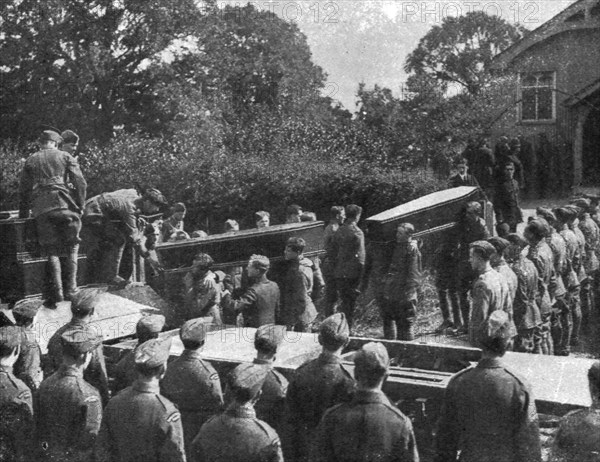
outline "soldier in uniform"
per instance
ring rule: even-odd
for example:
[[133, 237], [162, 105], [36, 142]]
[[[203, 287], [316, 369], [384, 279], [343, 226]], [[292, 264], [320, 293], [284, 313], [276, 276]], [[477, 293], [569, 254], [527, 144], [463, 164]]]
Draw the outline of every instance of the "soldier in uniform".
[[504, 366], [502, 359], [511, 341], [511, 321], [505, 312], [498, 310], [491, 313], [479, 332], [479, 343], [483, 348], [482, 357], [477, 366], [465, 369], [453, 376], [447, 387], [438, 428], [435, 462], [455, 462], [460, 451], [460, 462], [497, 462], [501, 461], [522, 462], [541, 462], [541, 453], [537, 411], [530, 387], [525, 381]]
[[29, 462], [30, 458], [34, 432], [33, 407], [31, 390], [13, 374], [13, 367], [19, 356], [19, 352], [22, 339], [22, 333], [20, 328], [15, 326], [0, 327], [0, 416], [0, 460], [20, 462]]
[[504, 253], [510, 244], [508, 240], [497, 236], [493, 236], [487, 240], [493, 245], [497, 252], [492, 257], [491, 262], [492, 268], [503, 276], [506, 280], [508, 285], [510, 296], [510, 304], [512, 305], [516, 295], [518, 284], [517, 276], [505, 260]]
[[467, 159], [467, 160], [471, 166], [471, 171], [477, 181], [485, 193], [489, 200], [493, 197], [494, 169], [495, 169], [496, 161], [493, 152], [488, 146], [488, 139], [484, 137], [480, 139], [477, 149], [472, 151], [472, 157]]
[[293, 223], [298, 223], [301, 221], [301, 217], [303, 213], [302, 207], [296, 204], [291, 204], [293, 205], [288, 206], [286, 210], [286, 218], [285, 222], [286, 224]]
[[300, 366], [290, 382], [287, 393], [288, 415], [293, 440], [290, 446], [290, 454], [286, 453], [286, 457], [294, 461], [305, 461], [309, 456], [316, 428], [325, 410], [336, 404], [349, 401], [354, 391], [354, 381], [351, 374], [342, 364], [340, 355], [349, 338], [349, 326], [343, 313], [336, 313], [323, 321], [320, 327], [319, 336], [319, 342], [322, 346], [322, 352], [319, 357]]
[[415, 437], [410, 419], [391, 403], [382, 390], [382, 386], [388, 374], [389, 358], [386, 348], [380, 343], [371, 342], [364, 345], [354, 356], [354, 375], [358, 386], [352, 401], [334, 406], [325, 412], [319, 425], [315, 453], [312, 459], [316, 462], [384, 461], [391, 460], [418, 462], [419, 458]]
[[453, 188], [463, 186], [471, 186], [480, 187], [475, 177], [468, 173], [468, 164], [467, 159], [461, 157], [456, 160], [455, 166], [457, 173], [449, 178], [449, 188]]
[[573, 313], [573, 334], [571, 340], [571, 345], [577, 345], [578, 343], [580, 330], [583, 318], [583, 313], [584, 309], [588, 309], [588, 303], [592, 303], [589, 299], [591, 285], [585, 268], [588, 266], [586, 248], [586, 240], [584, 235], [579, 226], [579, 221], [578, 217], [581, 213], [581, 208], [574, 205], [567, 205], [566, 208], [570, 211], [574, 218], [568, 222], [569, 229], [574, 233], [577, 239], [578, 247], [578, 252], [580, 256], [578, 267], [573, 269], [576, 271], [580, 285], [579, 311]]
[[185, 296], [184, 295], [186, 310], [188, 319], [197, 317], [212, 316], [214, 324], [222, 324], [220, 311], [221, 291], [216, 280], [216, 276], [211, 270], [214, 261], [210, 255], [204, 253], [200, 253], [195, 256], [191, 271], [184, 276]]
[[92, 358], [92, 353], [103, 340], [89, 325], [72, 326], [61, 335], [63, 349], [62, 364], [55, 373], [43, 381], [36, 397], [36, 413], [38, 444], [38, 452], [42, 460], [53, 461], [73, 461], [82, 462], [90, 460], [93, 454], [93, 447], [100, 428], [102, 416], [102, 406], [99, 391], [83, 379], [83, 372]]
[[171, 340], [151, 339], [143, 344], [136, 350], [135, 365], [138, 375], [134, 384], [112, 398], [105, 409], [103, 418], [95, 449], [95, 462], [131, 462], [135, 461], [154, 462], [186, 462], [181, 415], [173, 403], [160, 394], [159, 383], [165, 374], [171, 344]]
[[457, 277], [458, 267], [458, 237], [455, 227], [445, 233], [442, 239], [440, 250], [435, 261], [436, 273], [436, 285], [440, 307], [443, 319], [442, 323], [435, 331], [439, 333], [443, 332], [447, 329], [456, 329], [462, 325], [460, 306], [459, 289], [459, 278]]
[[410, 341], [415, 339], [414, 326], [416, 322], [417, 296], [417, 290], [421, 282], [421, 255], [417, 243], [412, 237], [415, 230], [413, 225], [409, 223], [402, 223], [397, 227], [396, 244], [389, 269], [385, 279], [383, 296], [384, 302], [381, 308], [381, 314], [383, 319], [384, 333], [385, 338], [391, 340], [397, 339]]
[[284, 252], [285, 265], [283, 268], [279, 286], [281, 293], [281, 318], [279, 322], [298, 332], [308, 332], [317, 315], [313, 299], [317, 299], [322, 289], [318, 279], [314, 277], [314, 263], [302, 255], [306, 244], [303, 238], [291, 237], [287, 242]]
[[[45, 360], [43, 363], [44, 377], [48, 377], [56, 371], [62, 363], [62, 334], [69, 329], [79, 326], [84, 326], [90, 323], [94, 315], [96, 306], [101, 296], [97, 290], [93, 289], [82, 289], [75, 294], [72, 300], [71, 305], [72, 318], [68, 323], [57, 330], [50, 339], [48, 343], [48, 352]], [[109, 395], [108, 380], [105, 360], [101, 343], [92, 351], [92, 357], [88, 365], [84, 371], [84, 379], [97, 389], [101, 395], [103, 406], [108, 402]]]
[[136, 335], [138, 342], [135, 348], [125, 353], [115, 366], [113, 376], [113, 395], [124, 389], [132, 385], [137, 377], [135, 366], [135, 353], [138, 347], [148, 340], [158, 338], [160, 333], [164, 327], [166, 318], [162, 315], [151, 314], [143, 317], [136, 323]]
[[270, 213], [266, 211], [259, 211], [255, 213], [255, 217], [256, 227], [259, 229], [267, 227], [271, 226], [270, 225]]
[[119, 274], [123, 253], [127, 242], [131, 242], [145, 259], [150, 257], [149, 249], [143, 249], [143, 230], [145, 226], [138, 226], [138, 215], [151, 215], [157, 213], [167, 203], [164, 197], [158, 189], [148, 188], [140, 195], [136, 189], [124, 189], [101, 194], [88, 199], [85, 203], [83, 219], [84, 228], [87, 232], [88, 264], [95, 271], [93, 281], [123, 286], [126, 282]]
[[493, 203], [496, 214], [496, 221], [499, 223], [507, 223], [510, 228], [510, 232], [516, 233], [517, 225], [523, 221], [522, 214], [519, 204], [519, 185], [518, 181], [514, 179], [515, 170], [515, 166], [513, 162], [509, 162], [504, 165], [501, 178], [500, 177], [496, 186]]
[[462, 324], [454, 324], [457, 329], [457, 333], [462, 334], [468, 332], [470, 317], [470, 304], [469, 293], [477, 276], [470, 263], [469, 258], [470, 244], [476, 241], [488, 239], [490, 234], [486, 226], [485, 222], [481, 217], [482, 210], [481, 205], [477, 202], [470, 202], [466, 204], [464, 215], [460, 219], [457, 231], [458, 235], [458, 270], [456, 275], [458, 282], [460, 302], [460, 306], [462, 317]]
[[352, 204], [345, 207], [346, 219], [332, 238], [331, 257], [335, 263], [334, 270], [334, 277], [336, 281], [336, 287], [341, 303], [339, 310], [345, 314], [350, 326], [352, 325], [353, 315], [357, 299], [360, 294], [359, 286], [363, 276], [365, 261], [365, 244], [363, 232], [357, 225], [361, 217], [362, 207]]
[[480, 330], [491, 313], [497, 310], [506, 312], [509, 318], [511, 325], [511, 339], [517, 333], [512, 318], [512, 309], [508, 285], [505, 278], [500, 274], [492, 269], [490, 261], [496, 251], [493, 245], [486, 241], [476, 241], [470, 245], [470, 262], [474, 271], [478, 274], [478, 279], [474, 282], [472, 292], [472, 304], [471, 317], [469, 327], [469, 340], [473, 346], [479, 347], [478, 340]]
[[256, 328], [266, 324], [274, 324], [279, 317], [280, 305], [280, 291], [278, 285], [274, 282], [269, 280], [266, 274], [270, 267], [270, 262], [267, 257], [260, 255], [252, 255], [247, 266], [247, 275], [252, 284], [239, 298], [232, 299], [226, 291], [222, 304], [225, 310], [243, 314], [244, 322], [244, 326]]
[[[76, 159], [66, 152], [56, 149], [62, 139], [58, 133], [49, 130], [43, 132], [40, 138], [41, 150], [29, 157], [25, 164], [21, 180], [19, 218], [28, 218], [31, 206], [37, 229], [37, 239], [43, 253], [47, 255], [50, 271], [52, 292], [45, 300], [46, 307], [55, 308], [56, 303], [70, 298], [77, 289], [77, 263], [81, 225], [81, 215], [85, 199], [87, 185]], [[67, 286], [63, 289], [60, 255], [66, 253], [65, 269]], [[73, 185], [73, 192], [69, 188], [68, 183]]]
[[571, 411], [561, 419], [559, 429], [554, 439], [549, 458], [549, 462], [597, 462], [600, 454], [600, 419], [600, 362], [594, 362], [588, 372], [588, 380], [592, 403], [591, 408]]
[[66, 152], [75, 157], [77, 156], [77, 151], [79, 144], [80, 137], [76, 133], [71, 130], [64, 130], [60, 135], [62, 139], [62, 142], [60, 146], [61, 150]]
[[[261, 389], [261, 394], [255, 405], [256, 414], [259, 419], [264, 421], [274, 428], [280, 436], [283, 436], [284, 426], [285, 406], [285, 402], [288, 385], [287, 379], [273, 367], [276, 356], [277, 350], [286, 335], [286, 330], [285, 326], [272, 325], [263, 325], [256, 330], [254, 345], [257, 351], [257, 355], [253, 362], [253, 368], [265, 368], [269, 370]], [[237, 367], [248, 367], [244, 364]]]
[[343, 206], [332, 206], [330, 212], [330, 222], [325, 228], [323, 237], [324, 241], [324, 249], [326, 253], [322, 265], [322, 270], [325, 282], [324, 313], [326, 317], [333, 314], [334, 307], [337, 300], [337, 293], [334, 274], [335, 262], [332, 256], [332, 249], [333, 237], [345, 220], [345, 211]]
[[184, 231], [184, 219], [186, 215], [187, 209], [184, 203], [176, 203], [172, 208], [172, 213], [170, 217], [163, 221], [161, 226], [160, 233], [161, 242], [168, 242], [172, 238], [173, 234]]
[[257, 418], [254, 406], [260, 396], [260, 392], [266, 377], [269, 372], [267, 368], [257, 368], [253, 364], [245, 363], [237, 367], [229, 376], [228, 385], [226, 392], [228, 403], [227, 409], [221, 414], [213, 417], [204, 424], [193, 442], [191, 452], [191, 462], [260, 462], [264, 461], [283, 462], [283, 457], [280, 439], [276, 431], [267, 423]]
[[43, 377], [41, 358], [41, 350], [36, 338], [36, 334], [32, 327], [40, 307], [40, 300], [30, 300], [26, 299], [17, 302], [14, 306], [12, 312], [14, 318], [17, 326], [21, 327], [23, 335], [20, 354], [18, 359], [14, 366], [14, 373], [16, 377], [20, 379], [34, 392], [38, 389]]
[[202, 319], [192, 319], [185, 322], [180, 329], [180, 338], [185, 348], [180, 357], [171, 362], [164, 377], [161, 382], [161, 393], [175, 404], [181, 412], [187, 458], [191, 460], [191, 444], [202, 426], [211, 416], [220, 412], [223, 405], [223, 399], [219, 375], [211, 364], [207, 361], [202, 359], [202, 349], [204, 345], [208, 326]]
[[551, 355], [554, 353], [554, 346], [551, 334], [552, 307], [553, 303], [552, 297], [556, 286], [556, 276], [554, 268], [554, 255], [546, 240], [548, 233], [549, 226], [544, 220], [538, 218], [529, 222], [525, 229], [524, 234], [525, 239], [529, 242], [529, 247], [527, 258], [533, 262], [538, 272], [539, 280], [539, 292], [538, 305], [542, 319], [542, 323], [540, 328], [536, 335], [541, 339], [539, 341], [541, 346], [542, 354]]
[[522, 252], [529, 243], [518, 234], [512, 233], [507, 237], [510, 244], [506, 251], [512, 269], [517, 278], [517, 288], [513, 302], [513, 313], [517, 334], [515, 341], [515, 351], [526, 353], [541, 353], [541, 339], [535, 335], [536, 329], [541, 328], [542, 319], [537, 302], [539, 298], [539, 289], [538, 285], [539, 277], [538, 271], [532, 261], [523, 256]]

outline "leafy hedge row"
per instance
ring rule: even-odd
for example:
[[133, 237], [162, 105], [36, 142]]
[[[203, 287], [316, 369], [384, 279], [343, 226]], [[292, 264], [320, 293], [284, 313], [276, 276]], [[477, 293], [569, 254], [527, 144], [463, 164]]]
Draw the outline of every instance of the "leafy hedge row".
[[[107, 191], [139, 185], [151, 185], [160, 189], [171, 202], [184, 201], [188, 206], [187, 230], [204, 229], [212, 233], [220, 232], [224, 221], [229, 218], [237, 219], [243, 227], [254, 227], [253, 213], [258, 210], [271, 211], [273, 225], [282, 222], [287, 204], [296, 203], [317, 213], [318, 219], [326, 219], [331, 205], [356, 203], [364, 207], [366, 217], [438, 189], [438, 180], [423, 170], [390, 170], [368, 162], [317, 154], [302, 148], [269, 154], [237, 152], [234, 156], [222, 149], [209, 148], [193, 138], [164, 140], [123, 133], [104, 147], [90, 146], [79, 158], [88, 186], [88, 196]], [[13, 144], [6, 143], [0, 147], [0, 164], [3, 174], [0, 203], [3, 210], [18, 206], [18, 177], [23, 161], [23, 151]]]

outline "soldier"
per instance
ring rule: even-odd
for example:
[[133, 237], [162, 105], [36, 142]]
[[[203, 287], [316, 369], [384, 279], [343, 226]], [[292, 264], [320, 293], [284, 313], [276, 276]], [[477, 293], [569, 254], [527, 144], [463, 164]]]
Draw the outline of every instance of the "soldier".
[[350, 373], [342, 364], [340, 355], [349, 338], [349, 326], [343, 313], [337, 313], [324, 320], [321, 325], [318, 339], [323, 348], [321, 354], [318, 358], [308, 362], [299, 367], [289, 385], [287, 395], [288, 415], [293, 441], [290, 447], [290, 459], [296, 461], [305, 461], [309, 456], [316, 428], [325, 410], [334, 405], [351, 399], [354, 389], [354, 382]]
[[60, 146], [61, 150], [68, 153], [74, 157], [78, 156], [76, 152], [77, 151], [79, 144], [80, 137], [76, 133], [71, 130], [64, 130], [60, 135], [62, 139], [62, 142]]
[[568, 336], [569, 340], [568, 345], [565, 345], [561, 354], [567, 355], [570, 351], [570, 347], [578, 342], [578, 336], [581, 323], [581, 301], [580, 296], [581, 282], [579, 278], [581, 274], [580, 270], [582, 266], [582, 258], [580, 244], [575, 234], [570, 227], [576, 218], [576, 212], [572, 209], [561, 207], [554, 210], [557, 220], [557, 230], [565, 240], [567, 251], [566, 255], [567, 263], [567, 275], [564, 280], [568, 293], [567, 301], [569, 305], [569, 323], [570, 327]]
[[510, 304], [512, 305], [517, 291], [518, 283], [517, 276], [505, 260], [504, 253], [507, 248], [510, 244], [509, 240], [496, 236], [487, 239], [494, 247], [496, 251], [491, 260], [492, 268], [503, 276], [507, 282], [510, 296]]
[[286, 218], [285, 222], [286, 224], [291, 223], [298, 223], [301, 221], [301, 217], [303, 213], [302, 207], [296, 204], [291, 204], [293, 205], [288, 206], [286, 210]]
[[539, 298], [539, 289], [538, 285], [539, 277], [538, 271], [532, 261], [524, 257], [522, 253], [529, 242], [518, 234], [512, 233], [507, 237], [510, 244], [506, 251], [510, 262], [510, 266], [517, 278], [517, 288], [513, 302], [513, 313], [517, 334], [515, 341], [515, 351], [526, 353], [541, 353], [541, 338], [535, 335], [537, 329], [541, 328], [542, 321], [540, 312], [537, 302]]
[[600, 362], [593, 363], [588, 372], [588, 381], [592, 402], [591, 408], [572, 411], [562, 417], [559, 428], [554, 439], [549, 458], [549, 462], [590, 462], [597, 461], [600, 453], [600, 440], [598, 436], [600, 432]]
[[0, 327], [0, 416], [0, 460], [20, 462], [26, 462], [30, 460], [31, 451], [34, 434], [33, 405], [31, 391], [23, 382], [13, 375], [13, 367], [19, 356], [22, 335], [21, 328], [14, 326]]
[[221, 291], [216, 280], [216, 276], [211, 270], [214, 261], [210, 255], [203, 253], [199, 253], [194, 257], [192, 269], [184, 276], [185, 296], [185, 305], [188, 319], [207, 316], [212, 316], [214, 324], [222, 324], [220, 311]]
[[381, 313], [383, 320], [385, 338], [391, 340], [397, 339], [410, 341], [415, 339], [414, 325], [416, 321], [417, 297], [417, 290], [421, 282], [421, 255], [417, 243], [412, 237], [415, 230], [413, 225], [409, 223], [402, 223], [397, 227], [396, 244], [388, 272], [385, 278], [383, 298], [384, 302], [381, 308]]
[[479, 187], [478, 183], [474, 176], [468, 173], [468, 164], [467, 159], [461, 157], [456, 160], [455, 166], [457, 173], [449, 178], [449, 188], [453, 188], [463, 186], [474, 186]]
[[104, 415], [95, 448], [95, 462], [128, 462], [134, 460], [149, 462], [186, 462], [181, 415], [173, 403], [160, 394], [159, 383], [165, 374], [171, 344], [171, 340], [152, 339], [144, 343], [136, 350], [135, 365], [139, 376], [133, 384], [111, 399], [104, 411]]
[[482, 137], [479, 141], [477, 149], [473, 151], [473, 158], [467, 158], [467, 160], [471, 166], [471, 171], [477, 181], [485, 193], [489, 201], [493, 196], [494, 172], [496, 161], [493, 152], [488, 146], [488, 138]]
[[186, 215], [187, 209], [184, 203], [179, 202], [175, 204], [172, 208], [172, 213], [170, 217], [163, 221], [160, 232], [161, 242], [166, 242], [170, 240], [174, 234], [184, 231], [184, 219]]
[[292, 237], [288, 239], [284, 253], [285, 265], [279, 285], [281, 292], [281, 323], [298, 332], [308, 332], [317, 314], [313, 300], [318, 298], [322, 287], [318, 284], [319, 280], [314, 277], [314, 263], [303, 256], [305, 242], [303, 238]]
[[335, 304], [337, 300], [337, 293], [334, 274], [335, 262], [332, 256], [332, 248], [333, 236], [344, 222], [345, 218], [345, 211], [343, 206], [332, 206], [330, 212], [330, 220], [324, 231], [324, 249], [326, 253], [322, 265], [322, 270], [325, 282], [324, 312], [325, 316], [330, 316], [333, 312]]
[[270, 216], [269, 212], [265, 211], [259, 211], [255, 213], [255, 217], [256, 227], [259, 229], [263, 228], [271, 226], [270, 225]]
[[143, 258], [150, 258], [149, 249], [143, 249], [142, 234], [138, 225], [138, 215], [151, 215], [157, 213], [167, 203], [164, 197], [158, 189], [148, 188], [140, 195], [136, 189], [124, 189], [98, 195], [88, 199], [85, 203], [83, 221], [88, 234], [87, 242], [88, 250], [88, 266], [94, 270], [93, 281], [107, 283], [122, 287], [127, 282], [118, 275], [124, 250], [127, 242], [131, 242]]
[[496, 221], [499, 223], [507, 223], [510, 228], [510, 232], [516, 233], [517, 225], [523, 221], [521, 210], [519, 206], [519, 184], [514, 178], [515, 170], [515, 166], [513, 162], [508, 162], [503, 167], [502, 174], [497, 183], [494, 196], [494, 207], [496, 214]]
[[103, 340], [89, 325], [71, 327], [61, 334], [62, 350], [62, 364], [56, 372], [42, 382], [37, 397], [36, 415], [38, 439], [38, 451], [42, 460], [55, 461], [86, 461], [91, 459], [96, 438], [99, 431], [102, 417], [102, 407], [100, 395], [94, 387], [84, 380], [83, 372], [92, 358], [92, 353]]
[[[268, 372], [261, 389], [261, 393], [259, 398], [255, 405], [256, 414], [259, 419], [267, 423], [276, 430], [279, 435], [283, 435], [284, 427], [285, 405], [285, 400], [288, 387], [288, 380], [280, 373], [274, 369], [273, 364], [276, 358], [277, 349], [284, 339], [286, 332], [285, 326], [269, 325], [263, 325], [256, 330], [254, 344], [257, 351], [257, 355], [253, 362], [253, 368], [266, 368]], [[242, 364], [237, 368], [248, 368], [247, 364]]]
[[564, 346], [568, 345], [569, 341], [571, 328], [569, 319], [570, 313], [567, 290], [564, 282], [568, 276], [567, 257], [567, 251], [565, 239], [556, 231], [557, 222], [556, 217], [551, 210], [543, 207], [537, 207], [536, 212], [537, 216], [544, 219], [548, 224], [548, 233], [546, 240], [552, 252], [553, 256], [555, 279], [554, 277], [555, 284], [548, 287], [550, 299], [555, 301], [552, 303], [551, 326], [551, 334], [554, 354], [559, 355], [568, 353], [568, 349], [564, 352]]
[[533, 262], [538, 272], [539, 280], [539, 287], [540, 291], [538, 301], [542, 323], [537, 335], [540, 339], [542, 354], [551, 355], [555, 352], [551, 334], [552, 305], [553, 305], [552, 295], [556, 286], [556, 275], [554, 269], [554, 256], [546, 240], [549, 231], [547, 223], [541, 219], [534, 219], [528, 223], [524, 231], [524, 237], [529, 243], [529, 249], [527, 258]]
[[[74, 327], [88, 325], [93, 318], [95, 312], [95, 308], [99, 301], [101, 296], [97, 290], [93, 289], [82, 289], [75, 294], [71, 303], [72, 318], [68, 323], [57, 330], [50, 339], [48, 343], [48, 352], [45, 360], [43, 364], [44, 376], [48, 377], [56, 371], [62, 363], [62, 342], [61, 337], [64, 332]], [[107, 403], [109, 397], [108, 380], [105, 361], [102, 344], [100, 344], [92, 351], [92, 357], [88, 365], [84, 371], [84, 379], [98, 390], [102, 399], [103, 406]]]
[[[85, 199], [87, 185], [76, 159], [66, 152], [56, 149], [62, 139], [58, 133], [49, 130], [43, 132], [40, 138], [41, 150], [29, 157], [25, 164], [21, 180], [19, 218], [29, 218], [31, 204], [32, 215], [35, 220], [38, 240], [42, 253], [47, 255], [52, 289], [44, 303], [46, 307], [55, 308], [57, 303], [71, 298], [77, 288], [77, 263], [81, 225], [81, 215]], [[66, 286], [63, 290], [60, 256], [65, 253]], [[69, 190], [68, 183], [73, 185], [73, 191]]]
[[458, 329], [462, 324], [460, 307], [459, 288], [459, 278], [457, 277], [458, 267], [458, 237], [455, 227], [445, 233], [442, 239], [440, 250], [435, 261], [436, 273], [436, 285], [440, 307], [443, 319], [442, 323], [436, 330], [437, 334], [443, 332], [447, 329]]
[[345, 314], [350, 326], [352, 325], [353, 315], [357, 299], [360, 294], [359, 286], [364, 273], [365, 257], [365, 245], [363, 232], [357, 225], [361, 217], [362, 207], [352, 204], [345, 207], [346, 219], [335, 234], [332, 240], [331, 257], [335, 262], [334, 271], [334, 277], [336, 281], [336, 286], [341, 302], [339, 310]]
[[23, 335], [20, 354], [18, 359], [14, 366], [14, 372], [15, 376], [24, 382], [32, 392], [36, 391], [43, 379], [43, 374], [41, 366], [41, 350], [36, 338], [36, 334], [32, 327], [35, 322], [36, 316], [41, 305], [39, 300], [32, 300], [27, 299], [17, 302], [14, 306], [12, 312], [17, 326], [21, 327]]
[[478, 279], [474, 282], [472, 292], [472, 312], [469, 327], [469, 340], [473, 346], [479, 347], [478, 340], [479, 331], [492, 312], [499, 310], [506, 312], [511, 323], [511, 339], [517, 333], [511, 318], [512, 312], [510, 296], [507, 282], [502, 275], [492, 269], [490, 261], [492, 256], [495, 252], [493, 245], [486, 241], [476, 241], [470, 245], [470, 262], [474, 271], [478, 274]]
[[252, 255], [247, 266], [247, 275], [252, 284], [239, 298], [233, 299], [229, 296], [229, 292], [225, 292], [223, 303], [224, 309], [238, 313], [242, 313], [244, 320], [244, 326], [256, 328], [266, 324], [274, 324], [279, 317], [280, 303], [280, 289], [276, 283], [268, 279], [266, 274], [270, 266], [270, 262], [267, 257], [260, 255]]
[[488, 239], [490, 235], [484, 220], [481, 217], [482, 207], [478, 202], [470, 202], [466, 204], [464, 214], [459, 221], [457, 232], [458, 234], [458, 270], [456, 274], [458, 281], [461, 315], [462, 313], [462, 323], [455, 325], [458, 334], [468, 333], [470, 317], [470, 306], [469, 293], [477, 276], [470, 263], [469, 258], [470, 244], [476, 241]]
[[480, 330], [478, 339], [483, 349], [482, 357], [477, 366], [465, 369], [453, 376], [447, 387], [437, 433], [437, 446], [435, 462], [445, 462], [456, 461], [459, 450], [461, 462], [505, 461], [518, 462], [541, 462], [541, 453], [538, 420], [534, 397], [528, 384], [504, 366], [502, 359], [511, 341], [511, 321], [505, 312], [498, 310], [491, 313]]
[[161, 393], [175, 404], [180, 411], [187, 457], [191, 460], [191, 444], [202, 426], [211, 416], [220, 412], [223, 405], [223, 399], [219, 375], [211, 364], [207, 361], [203, 360], [201, 352], [205, 342], [208, 325], [200, 319], [193, 319], [185, 322], [180, 329], [180, 337], [185, 349], [179, 357], [169, 364], [167, 371], [161, 382]]
[[578, 343], [580, 328], [583, 316], [584, 309], [588, 309], [591, 302], [588, 298], [590, 294], [590, 289], [591, 285], [586, 271], [588, 265], [586, 249], [586, 240], [584, 235], [579, 226], [579, 219], [582, 209], [574, 205], [566, 205], [575, 218], [568, 223], [569, 229], [576, 235], [578, 246], [578, 251], [580, 258], [578, 268], [574, 268], [580, 282], [580, 308], [577, 320], [574, 313], [574, 327], [573, 331], [574, 335], [571, 340], [573, 346]]
[[204, 424], [193, 442], [191, 452], [191, 461], [196, 462], [260, 462], [265, 461], [282, 462], [283, 458], [280, 439], [275, 430], [265, 422], [257, 418], [254, 406], [260, 396], [261, 388], [269, 372], [267, 368], [257, 368], [252, 364], [245, 363], [239, 366], [229, 375], [228, 386], [226, 393], [229, 403], [226, 410], [221, 414], [213, 417]]
[[135, 368], [135, 353], [139, 346], [151, 339], [158, 338], [160, 333], [164, 327], [165, 323], [165, 316], [152, 314], [143, 317], [139, 319], [136, 325], [136, 335], [138, 342], [135, 348], [125, 353], [116, 364], [114, 370], [113, 395], [133, 384], [137, 376]]
[[380, 343], [372, 342], [364, 345], [354, 356], [354, 375], [358, 386], [352, 401], [334, 406], [325, 412], [319, 424], [315, 455], [311, 460], [324, 462], [343, 461], [371, 461], [394, 460], [410, 462], [419, 462], [419, 457], [415, 437], [410, 419], [391, 403], [381, 389], [388, 375], [389, 357], [386, 348]]
[[229, 219], [225, 221], [223, 231], [225, 233], [233, 233], [239, 231], [239, 224], [236, 220], [230, 219]]

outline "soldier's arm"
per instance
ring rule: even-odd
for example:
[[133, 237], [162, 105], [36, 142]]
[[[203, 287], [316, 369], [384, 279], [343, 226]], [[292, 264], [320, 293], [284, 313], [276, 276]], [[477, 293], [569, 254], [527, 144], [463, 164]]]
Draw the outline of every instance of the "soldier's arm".
[[236, 312], [243, 312], [249, 308], [255, 305], [257, 301], [257, 295], [255, 290], [249, 287], [242, 295], [239, 299], [231, 301], [232, 307]]
[[518, 399], [520, 408], [519, 417], [515, 434], [515, 462], [537, 462], [542, 461], [539, 429], [538, 416], [534, 400], [529, 387], [524, 387]]
[[115, 452], [114, 439], [109, 430], [106, 416], [102, 420], [102, 421], [94, 448], [94, 462], [115, 462], [118, 460]]
[[160, 449], [158, 461], [161, 462], [186, 462], [186, 459], [184, 447], [183, 432], [180, 413], [177, 411], [166, 417], [165, 434], [164, 443]]
[[93, 381], [92, 385], [98, 389], [101, 397], [103, 406], [107, 405], [109, 398], [109, 394], [108, 379], [105, 360], [102, 345], [99, 345], [93, 353], [88, 369], [91, 379], [93, 376]]
[[20, 370], [15, 370], [15, 375], [19, 378], [33, 391], [37, 390], [42, 380], [43, 375], [41, 368], [41, 354], [38, 344], [30, 345], [22, 348], [20, 360]]
[[405, 426], [402, 437], [402, 445], [399, 460], [410, 462], [419, 462], [419, 455], [418, 451], [415, 437], [412, 425], [410, 419], [406, 418]]
[[436, 439], [436, 454], [433, 462], [456, 462], [458, 450], [459, 428], [460, 424], [458, 421], [454, 401], [454, 392], [450, 386], [446, 389], [445, 396], [438, 425]]
[[222, 389], [219, 375], [218, 374], [212, 365], [209, 365], [208, 370], [210, 374], [209, 379], [210, 379], [211, 397], [211, 402], [207, 403], [209, 408], [215, 413], [219, 412], [224, 404]]
[[91, 394], [85, 397], [84, 401], [81, 407], [81, 413], [80, 417], [81, 427], [81, 434], [79, 440], [81, 442], [80, 449], [85, 452], [91, 452], [101, 427], [102, 413], [102, 403], [99, 395]]
[[68, 154], [67, 163], [67, 174], [70, 182], [74, 185], [75, 189], [75, 202], [82, 211], [85, 203], [87, 183], [83, 175], [78, 162], [75, 158]]
[[421, 254], [418, 248], [416, 243], [411, 248], [409, 255], [408, 265], [407, 292], [416, 291], [420, 285], [421, 281]]
[[475, 329], [479, 329], [479, 324], [487, 318], [489, 312], [490, 298], [489, 291], [483, 282], [476, 281], [472, 290], [472, 312], [471, 323]]
[[31, 174], [26, 164], [21, 175], [20, 192], [19, 218], [28, 218], [30, 214], [30, 206], [31, 196], [33, 185], [33, 179]]
[[314, 300], [318, 299], [322, 291], [325, 286], [325, 281], [322, 272], [318, 263], [318, 256], [315, 260], [313, 267], [313, 284], [312, 299]]
[[203, 310], [208, 307], [214, 304], [219, 302], [220, 298], [219, 293], [220, 292], [218, 288], [214, 282], [207, 279], [205, 279], [202, 284], [203, 284], [203, 290], [198, 295], [197, 303], [200, 310]]
[[[15, 447], [18, 462], [25, 462], [31, 460], [31, 455], [33, 454], [35, 431], [33, 408], [33, 400], [30, 390], [24, 388], [16, 398], [10, 410], [6, 411], [2, 416], [3, 419], [8, 419], [7, 421], [12, 422], [12, 430], [16, 436]], [[12, 416], [9, 414], [15, 414]]]

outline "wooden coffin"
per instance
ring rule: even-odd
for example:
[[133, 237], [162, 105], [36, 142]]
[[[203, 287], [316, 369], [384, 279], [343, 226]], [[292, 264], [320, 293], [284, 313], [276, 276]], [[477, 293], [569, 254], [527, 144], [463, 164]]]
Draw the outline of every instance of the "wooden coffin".
[[455, 226], [467, 202], [474, 201], [481, 202], [485, 211], [489, 208], [485, 203], [485, 199], [480, 189], [476, 187], [458, 187], [432, 193], [370, 217], [366, 221], [369, 240], [383, 242], [395, 241], [396, 229], [400, 223], [411, 222], [415, 227], [417, 237], [431, 233], [440, 232]]
[[185, 269], [191, 267], [195, 255], [200, 252], [209, 254], [216, 263], [215, 268], [230, 266], [244, 266], [252, 254], [262, 254], [275, 261], [282, 259], [283, 252], [287, 241], [290, 237], [302, 237], [306, 242], [305, 255], [310, 258], [323, 252], [323, 243], [324, 221], [300, 223], [276, 225], [265, 228], [238, 231], [233, 233], [212, 235], [206, 238], [191, 239], [169, 243], [163, 243], [156, 246], [156, 252], [163, 267], [167, 270]]
[[35, 222], [33, 218], [18, 219], [18, 212], [10, 211], [0, 215], [0, 255], [19, 256], [26, 254], [33, 255], [39, 255], [39, 248], [37, 241]]

